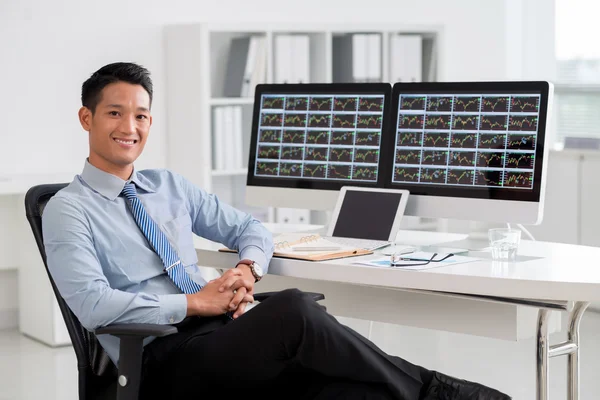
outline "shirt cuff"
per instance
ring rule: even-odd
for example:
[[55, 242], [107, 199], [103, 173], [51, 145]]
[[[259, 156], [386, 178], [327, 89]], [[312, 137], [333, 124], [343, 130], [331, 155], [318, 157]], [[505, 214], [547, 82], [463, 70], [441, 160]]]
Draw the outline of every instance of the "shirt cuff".
[[248, 259], [253, 261], [259, 264], [264, 274], [266, 274], [268, 269], [267, 258], [263, 250], [258, 247], [254, 246], [248, 246], [241, 250], [240, 255], [240, 260], [244, 259]]
[[169, 294], [167, 295], [158, 295], [160, 306], [160, 311], [159, 324], [175, 324], [181, 322], [186, 317], [187, 311], [187, 299], [185, 294]]

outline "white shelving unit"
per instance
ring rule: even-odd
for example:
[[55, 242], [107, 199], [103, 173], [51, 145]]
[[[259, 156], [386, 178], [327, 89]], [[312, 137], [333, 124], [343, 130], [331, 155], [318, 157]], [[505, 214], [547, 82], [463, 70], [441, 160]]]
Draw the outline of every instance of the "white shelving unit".
[[39, 174], [17, 175], [8, 175], [0, 176], [0, 196], [25, 194], [29, 188], [38, 184], [61, 183], [70, 183], [76, 174], [74, 173], [59, 173], [57, 174]]
[[[334, 48], [335, 39], [345, 35], [375, 33], [381, 36], [379, 53], [380, 81], [389, 81], [390, 71], [390, 37], [399, 34], [420, 34], [423, 41], [423, 76], [432, 77], [437, 63], [435, 45], [442, 33], [441, 26], [384, 26], [380, 24], [362, 25], [298, 24], [198, 24], [172, 25], [165, 28], [168, 118], [168, 167], [188, 177], [192, 182], [240, 208], [251, 212], [265, 222], [275, 222], [273, 210], [249, 209], [244, 205], [244, 198], [254, 97], [225, 97], [224, 92], [230, 47], [234, 38], [260, 36], [266, 39], [266, 66], [265, 83], [275, 83], [277, 48], [276, 43], [278, 35], [304, 35], [308, 37], [309, 71], [310, 83], [334, 83], [335, 68], [352, 68], [347, 65], [334, 64]], [[214, 125], [213, 108], [221, 106], [241, 106], [243, 130], [243, 168], [213, 170]], [[312, 212], [310, 222], [322, 224], [327, 221], [313, 219], [320, 214]]]
[[25, 213], [24, 200], [26, 192], [32, 187], [39, 184], [70, 183], [77, 173], [56, 173], [54, 174], [44, 174], [10, 175], [0, 176], [0, 220], [4, 223], [0, 224], [0, 271], [18, 269], [17, 289], [18, 297], [18, 321], [20, 332], [28, 336], [51, 346], [56, 346], [69, 344], [70, 340], [56, 300], [47, 276], [44, 265]]
[[253, 105], [254, 99], [249, 97], [237, 98], [229, 98], [225, 97], [223, 98], [210, 98], [209, 102], [211, 106], [218, 106], [239, 105]]

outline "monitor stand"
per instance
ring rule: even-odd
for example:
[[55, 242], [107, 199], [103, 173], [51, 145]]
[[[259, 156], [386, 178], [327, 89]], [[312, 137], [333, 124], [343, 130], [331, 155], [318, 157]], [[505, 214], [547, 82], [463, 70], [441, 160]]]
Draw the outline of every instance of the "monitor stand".
[[485, 249], [489, 246], [487, 236], [487, 232], [474, 231], [469, 233], [455, 233], [434, 231], [400, 230], [397, 235], [395, 243], [399, 246], [418, 246], [422, 249], [428, 251], [438, 251], [446, 253], [464, 253], [470, 251], [481, 251]]

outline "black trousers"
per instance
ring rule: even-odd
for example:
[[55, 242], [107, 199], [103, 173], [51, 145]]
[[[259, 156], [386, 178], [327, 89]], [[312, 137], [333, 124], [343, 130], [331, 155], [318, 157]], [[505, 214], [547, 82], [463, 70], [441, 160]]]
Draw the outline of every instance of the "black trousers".
[[215, 393], [222, 399], [242, 397], [280, 399], [393, 399], [418, 400], [422, 389], [431, 379], [432, 372], [397, 357], [387, 355], [371, 342], [351, 329], [341, 324], [310, 297], [297, 289], [287, 289], [269, 298], [233, 322], [224, 317], [208, 318], [188, 318], [179, 325], [179, 333], [163, 338], [156, 339], [144, 349], [144, 376], [142, 386], [142, 399], [158, 398], [196, 399], [207, 398], [208, 392]]

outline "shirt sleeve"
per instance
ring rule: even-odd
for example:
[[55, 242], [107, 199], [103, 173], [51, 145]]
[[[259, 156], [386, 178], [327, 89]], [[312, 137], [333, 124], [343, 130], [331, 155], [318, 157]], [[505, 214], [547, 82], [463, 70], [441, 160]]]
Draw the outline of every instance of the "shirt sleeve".
[[65, 301], [84, 327], [89, 330], [117, 323], [140, 323], [171, 324], [179, 322], [185, 318], [187, 311], [187, 300], [184, 294], [157, 295], [142, 292], [131, 293], [111, 288], [96, 254], [92, 233], [86, 217], [80, 207], [63, 197], [50, 199], [43, 213], [43, 232], [48, 268], [58, 289]]
[[192, 229], [195, 234], [213, 241], [221, 243], [231, 249], [238, 250], [240, 259], [251, 259], [260, 265], [265, 274], [268, 270], [268, 266], [274, 252], [272, 234], [260, 222], [249, 214], [235, 208], [219, 200], [216, 195], [208, 193], [180, 176], [181, 184], [189, 201], [190, 213], [192, 221]]

